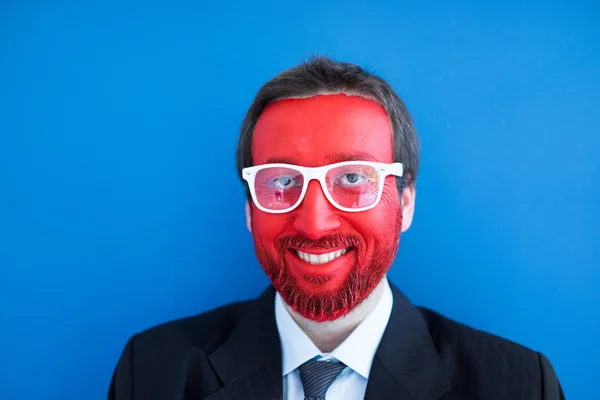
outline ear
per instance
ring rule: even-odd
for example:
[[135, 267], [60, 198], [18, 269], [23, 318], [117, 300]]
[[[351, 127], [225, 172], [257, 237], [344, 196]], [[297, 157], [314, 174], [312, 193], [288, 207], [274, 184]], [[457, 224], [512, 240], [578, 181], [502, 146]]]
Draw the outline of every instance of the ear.
[[250, 232], [252, 232], [251, 215], [251, 207], [248, 201], [246, 201], [245, 212], [246, 216], [246, 220], [247, 228]]
[[416, 192], [415, 184], [413, 183], [403, 189], [401, 197], [402, 221], [402, 233], [408, 230], [412, 223], [415, 208]]

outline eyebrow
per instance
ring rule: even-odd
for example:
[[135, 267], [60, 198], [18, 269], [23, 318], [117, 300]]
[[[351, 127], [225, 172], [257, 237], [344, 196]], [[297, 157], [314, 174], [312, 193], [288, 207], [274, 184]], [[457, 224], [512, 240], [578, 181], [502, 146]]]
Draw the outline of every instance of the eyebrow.
[[[370, 154], [366, 152], [341, 152], [337, 151], [327, 155], [324, 158], [326, 164], [331, 164], [346, 161], [377, 161], [375, 157]], [[298, 157], [285, 158], [287, 157], [272, 157], [267, 160], [267, 163], [278, 163], [291, 164], [298, 165]]]

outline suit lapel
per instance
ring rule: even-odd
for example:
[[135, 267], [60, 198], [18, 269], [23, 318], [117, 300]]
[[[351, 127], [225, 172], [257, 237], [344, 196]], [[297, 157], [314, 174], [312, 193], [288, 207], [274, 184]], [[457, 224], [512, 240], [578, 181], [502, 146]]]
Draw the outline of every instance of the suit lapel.
[[233, 399], [270, 400], [282, 400], [281, 382], [282, 380], [281, 374], [277, 377], [269, 365], [263, 365], [242, 378], [232, 382], [207, 397], [202, 398], [202, 400], [229, 400]]
[[450, 390], [451, 385], [449, 379], [444, 373], [441, 360], [432, 340], [427, 326], [420, 313], [391, 282], [393, 294], [393, 307], [389, 322], [375, 356], [369, 378], [365, 399], [370, 400], [375, 400], [384, 398], [404, 400], [438, 400], [442, 395]]
[[367, 390], [365, 396], [366, 400], [388, 399], [401, 400], [414, 400], [411, 396], [393, 374], [388, 371], [384, 364], [379, 358], [375, 357], [372, 364], [368, 382]]
[[206, 400], [229, 399], [261, 399], [269, 400], [282, 398], [282, 374], [280, 341], [274, 314], [274, 289], [270, 286], [259, 298], [252, 303], [243, 319], [233, 331], [230, 337], [219, 348], [209, 355], [209, 360], [223, 384], [222, 388], [206, 398]]

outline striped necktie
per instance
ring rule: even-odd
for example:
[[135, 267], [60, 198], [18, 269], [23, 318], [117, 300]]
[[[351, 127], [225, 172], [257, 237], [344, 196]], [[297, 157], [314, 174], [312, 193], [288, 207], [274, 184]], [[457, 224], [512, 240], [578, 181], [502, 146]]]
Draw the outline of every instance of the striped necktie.
[[325, 400], [326, 393], [332, 383], [338, 376], [346, 366], [342, 362], [324, 361], [318, 361], [313, 359], [306, 362], [298, 367], [304, 391], [304, 400]]

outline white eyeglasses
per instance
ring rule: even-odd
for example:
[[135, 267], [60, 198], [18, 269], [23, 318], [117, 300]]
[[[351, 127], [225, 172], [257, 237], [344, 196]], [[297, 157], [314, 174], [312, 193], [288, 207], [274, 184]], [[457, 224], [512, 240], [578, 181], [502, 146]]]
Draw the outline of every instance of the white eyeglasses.
[[393, 163], [389, 164], [365, 161], [348, 161], [317, 167], [306, 167], [280, 163], [259, 165], [242, 169], [243, 179], [247, 181], [253, 201], [260, 210], [270, 213], [284, 213], [294, 210], [303, 200], [307, 190], [309, 182], [314, 179], [319, 181], [322, 189], [330, 203], [340, 210], [348, 212], [358, 212], [368, 210], [376, 206], [380, 200], [385, 182], [385, 177], [392, 175], [399, 177], [403, 175], [403, 163]]

